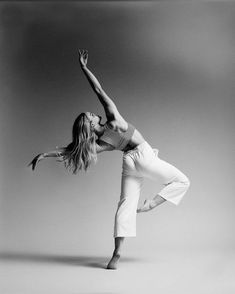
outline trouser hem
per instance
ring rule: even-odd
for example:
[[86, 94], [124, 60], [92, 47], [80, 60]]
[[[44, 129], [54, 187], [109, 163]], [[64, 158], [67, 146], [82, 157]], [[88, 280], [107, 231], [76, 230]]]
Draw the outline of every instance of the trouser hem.
[[114, 238], [119, 237], [126, 237], [124, 238], [129, 237], [136, 237], [136, 235], [115, 235], [113, 236]]

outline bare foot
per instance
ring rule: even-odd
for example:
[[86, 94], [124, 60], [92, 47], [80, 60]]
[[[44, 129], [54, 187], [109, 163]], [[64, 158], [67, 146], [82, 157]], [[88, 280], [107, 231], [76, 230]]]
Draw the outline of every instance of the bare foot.
[[141, 208], [137, 209], [137, 213], [146, 212], [147, 212], [152, 209], [154, 208], [153, 201], [151, 200], [146, 199], [144, 202], [143, 206]]
[[117, 269], [117, 265], [120, 258], [120, 254], [113, 254], [113, 255], [107, 266], [107, 269], [111, 269], [115, 270]]

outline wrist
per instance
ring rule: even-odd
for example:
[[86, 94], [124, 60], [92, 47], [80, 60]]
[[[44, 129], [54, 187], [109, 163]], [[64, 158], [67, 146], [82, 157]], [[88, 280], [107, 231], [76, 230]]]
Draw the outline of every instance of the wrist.
[[83, 64], [81, 64], [81, 68], [84, 69], [88, 68], [87, 67], [87, 65]]

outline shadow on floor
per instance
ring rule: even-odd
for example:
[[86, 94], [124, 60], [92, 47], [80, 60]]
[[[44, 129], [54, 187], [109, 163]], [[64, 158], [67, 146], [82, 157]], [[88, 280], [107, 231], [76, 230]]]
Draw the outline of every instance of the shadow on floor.
[[[101, 268], [105, 269], [109, 260], [111, 256], [90, 256], [82, 255], [74, 256], [54, 254], [36, 253], [18, 252], [6, 251], [4, 252], [0, 252], [0, 261], [9, 262], [37, 263], [66, 264], [77, 266], [89, 267], [96, 268]], [[121, 260], [123, 262], [135, 262], [140, 259], [128, 257], [122, 257]]]

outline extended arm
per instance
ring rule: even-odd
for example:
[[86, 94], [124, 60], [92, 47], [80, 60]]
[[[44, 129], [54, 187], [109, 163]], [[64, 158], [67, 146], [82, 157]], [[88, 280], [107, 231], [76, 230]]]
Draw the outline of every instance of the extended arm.
[[110, 120], [114, 119], [120, 115], [115, 104], [112, 99], [108, 96], [102, 88], [99, 82], [92, 72], [87, 68], [88, 54], [89, 53], [85, 50], [79, 50], [81, 68], [89, 82], [92, 88], [96, 94], [98, 96], [99, 100], [103, 106], [108, 120]]
[[32, 166], [32, 170], [34, 170], [38, 162], [44, 159], [44, 158], [51, 157], [59, 157], [61, 156], [64, 149], [63, 147], [59, 148], [56, 148], [56, 150], [51, 151], [43, 153], [41, 153], [34, 157], [32, 161], [28, 164], [28, 166]]
[[56, 150], [48, 151], [50, 152], [43, 153], [43, 156], [44, 158], [49, 157], [60, 157], [62, 154], [64, 150], [64, 147], [56, 147]]

